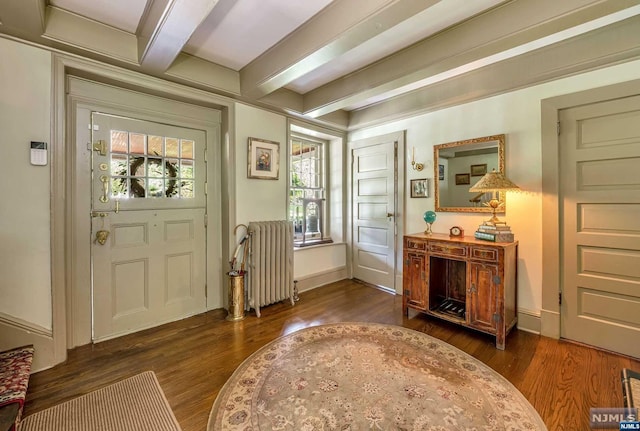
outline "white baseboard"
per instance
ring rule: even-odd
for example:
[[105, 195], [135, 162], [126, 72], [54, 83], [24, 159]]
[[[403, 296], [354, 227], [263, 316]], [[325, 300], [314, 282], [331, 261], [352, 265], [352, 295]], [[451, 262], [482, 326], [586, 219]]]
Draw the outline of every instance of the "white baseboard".
[[543, 309], [541, 311], [541, 335], [556, 339], [560, 339], [560, 313], [556, 311], [552, 311]]
[[54, 352], [54, 342], [51, 331], [47, 329], [8, 315], [0, 313], [0, 332], [2, 335], [0, 338], [0, 351], [7, 350], [13, 348], [33, 344], [35, 351], [32, 366], [32, 373], [53, 367], [56, 364]]
[[540, 314], [534, 311], [520, 308], [518, 311], [518, 319], [517, 328], [520, 330], [537, 334], [541, 334], [541, 319]]
[[346, 266], [336, 268], [300, 277], [295, 277], [297, 290], [298, 289], [298, 293], [307, 291], [330, 283], [342, 280], [347, 278], [347, 270]]

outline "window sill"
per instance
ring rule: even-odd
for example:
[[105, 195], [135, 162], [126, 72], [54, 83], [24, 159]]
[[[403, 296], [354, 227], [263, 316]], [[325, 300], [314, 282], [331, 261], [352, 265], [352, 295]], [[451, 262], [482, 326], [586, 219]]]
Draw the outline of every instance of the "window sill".
[[300, 243], [294, 243], [294, 250], [298, 250], [305, 249], [312, 247], [317, 247], [329, 245], [334, 243], [332, 239], [328, 238], [330, 239], [317, 240], [313, 241], [308, 241], [304, 244]]

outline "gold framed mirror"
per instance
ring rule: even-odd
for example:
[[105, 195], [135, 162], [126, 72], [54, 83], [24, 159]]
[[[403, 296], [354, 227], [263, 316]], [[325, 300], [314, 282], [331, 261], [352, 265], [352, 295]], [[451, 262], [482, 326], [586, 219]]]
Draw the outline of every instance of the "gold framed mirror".
[[[444, 212], [466, 212], [489, 213], [493, 210], [483, 204], [491, 199], [491, 193], [477, 193], [469, 192], [470, 188], [481, 179], [484, 174], [494, 169], [498, 172], [505, 173], [505, 135], [501, 134], [441, 144], [434, 146], [434, 185], [435, 211]], [[497, 212], [505, 213], [505, 192], [499, 194], [499, 200], [504, 203]]]

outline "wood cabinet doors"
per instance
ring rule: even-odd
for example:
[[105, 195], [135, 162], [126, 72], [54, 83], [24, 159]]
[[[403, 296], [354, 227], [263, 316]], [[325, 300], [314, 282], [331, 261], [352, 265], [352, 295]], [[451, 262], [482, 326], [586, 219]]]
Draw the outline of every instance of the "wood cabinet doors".
[[427, 311], [428, 307], [428, 300], [427, 295], [428, 289], [426, 277], [428, 261], [424, 253], [409, 252], [405, 251], [404, 258], [403, 286], [404, 290], [404, 310], [408, 304], [414, 308]]
[[469, 325], [486, 332], [496, 333], [500, 317], [498, 310], [500, 302], [500, 289], [501, 283], [498, 265], [476, 262], [470, 262], [469, 266], [470, 273], [467, 309], [468, 321]]

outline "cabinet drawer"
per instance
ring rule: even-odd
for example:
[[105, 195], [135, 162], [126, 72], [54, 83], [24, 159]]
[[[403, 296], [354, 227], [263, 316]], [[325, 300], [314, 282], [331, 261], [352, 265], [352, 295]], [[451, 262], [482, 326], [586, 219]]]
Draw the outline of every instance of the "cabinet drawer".
[[471, 250], [471, 258], [476, 259], [490, 261], [498, 261], [499, 253], [498, 249], [488, 248], [482, 248], [472, 247]]
[[460, 257], [467, 257], [467, 247], [455, 244], [435, 242], [430, 242], [429, 247], [429, 251], [432, 253], [437, 253], [443, 255], [453, 256]]
[[426, 243], [422, 241], [418, 240], [408, 239], [406, 241], [406, 248], [413, 250], [419, 250], [424, 251], [426, 248]]

